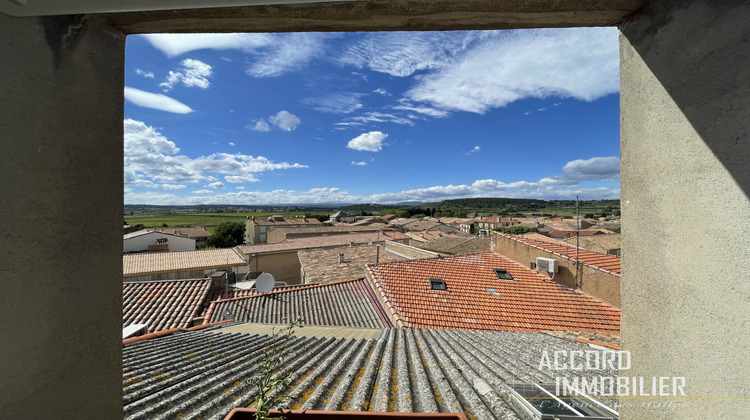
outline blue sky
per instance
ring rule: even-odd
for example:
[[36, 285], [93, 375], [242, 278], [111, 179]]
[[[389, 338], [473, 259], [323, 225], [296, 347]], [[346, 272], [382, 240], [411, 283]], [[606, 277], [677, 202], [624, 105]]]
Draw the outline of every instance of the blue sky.
[[613, 27], [506, 31], [355, 33], [135, 35], [127, 38], [125, 82], [125, 204], [186, 204], [389, 203], [473, 197], [508, 197], [554, 199], [594, 199], [619, 198], [619, 66], [617, 32]]

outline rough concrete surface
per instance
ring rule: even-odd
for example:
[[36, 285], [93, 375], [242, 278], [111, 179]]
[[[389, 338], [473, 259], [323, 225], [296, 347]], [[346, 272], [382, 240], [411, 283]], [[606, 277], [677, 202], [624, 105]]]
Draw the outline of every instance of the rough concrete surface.
[[97, 21], [74, 16], [51, 18], [11, 18], [0, 14], [0, 93], [0, 143], [2, 191], [0, 195], [0, 272], [2, 276], [0, 303], [3, 319], [0, 329], [0, 418], [115, 418], [121, 415], [121, 346], [120, 327], [122, 291], [121, 277], [123, 178], [123, 84], [124, 36]]
[[750, 199], [750, 148], [749, 143], [750, 67], [750, 5], [745, 1], [721, 1], [696, 0], [662, 2], [646, 15], [621, 26], [621, 119], [623, 254], [622, 299], [622, 345], [632, 352], [633, 367], [628, 376], [685, 376], [687, 400], [678, 400], [675, 405], [656, 409], [643, 406], [641, 400], [622, 407], [622, 419], [711, 419], [747, 417], [750, 363], [746, 350], [750, 345], [750, 281]]

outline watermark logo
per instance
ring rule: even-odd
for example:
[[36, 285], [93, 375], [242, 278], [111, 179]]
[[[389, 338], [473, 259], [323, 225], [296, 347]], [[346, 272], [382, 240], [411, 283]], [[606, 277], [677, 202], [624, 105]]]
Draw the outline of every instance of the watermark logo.
[[[573, 396], [581, 394], [598, 397], [686, 397], [684, 390], [686, 382], [684, 377], [668, 376], [643, 377], [637, 376], [595, 376], [582, 374], [578, 376], [556, 376], [556, 396]], [[577, 372], [611, 370], [626, 371], [631, 368], [631, 355], [629, 351], [556, 351], [551, 354], [545, 350], [542, 354], [538, 370], [568, 371]]]

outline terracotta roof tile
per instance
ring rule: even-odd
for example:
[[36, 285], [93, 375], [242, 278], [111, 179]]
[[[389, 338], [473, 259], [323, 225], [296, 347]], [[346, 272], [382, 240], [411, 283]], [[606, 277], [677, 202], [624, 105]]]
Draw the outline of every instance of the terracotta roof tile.
[[133, 282], [123, 282], [123, 327], [133, 324], [147, 324], [149, 333], [174, 328], [186, 328], [190, 326], [194, 317], [198, 316], [201, 310], [201, 306], [208, 295], [211, 287], [211, 279]]
[[[367, 266], [368, 273], [385, 302], [402, 327], [521, 331], [565, 330], [576, 331], [600, 331], [619, 334], [620, 310], [556, 283], [516, 262], [496, 253], [482, 253], [389, 263]], [[431, 290], [429, 278], [439, 278], [445, 281], [447, 290]], [[493, 269], [504, 269], [511, 273], [515, 280], [498, 280]], [[500, 295], [492, 296], [487, 288], [491, 288]]]
[[[383, 247], [378, 251], [374, 245], [363, 245], [361, 246], [302, 250], [297, 253], [305, 276], [304, 281], [308, 283], [326, 283], [364, 277], [365, 273], [365, 264], [376, 262], [376, 255], [380, 263], [401, 260], [393, 254], [387, 253]], [[343, 261], [339, 262], [338, 255], [343, 254]]]
[[223, 249], [216, 249], [195, 251], [173, 252], [128, 254], [123, 255], [123, 277], [129, 277], [174, 271], [217, 268], [222, 267], [247, 265], [245, 259], [234, 249], [227, 248]]

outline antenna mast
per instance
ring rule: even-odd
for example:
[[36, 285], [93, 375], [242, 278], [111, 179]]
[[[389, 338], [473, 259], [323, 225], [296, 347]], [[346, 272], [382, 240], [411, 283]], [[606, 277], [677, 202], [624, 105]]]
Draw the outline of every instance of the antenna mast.
[[580, 238], [581, 234], [581, 220], [578, 214], [578, 196], [576, 196], [576, 287], [578, 287], [578, 266], [581, 265], [578, 260], [578, 247], [579, 243], [578, 239]]

